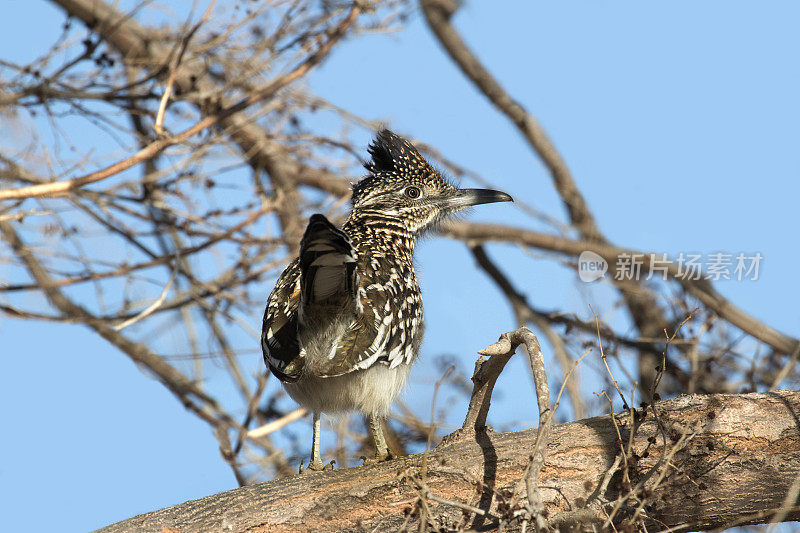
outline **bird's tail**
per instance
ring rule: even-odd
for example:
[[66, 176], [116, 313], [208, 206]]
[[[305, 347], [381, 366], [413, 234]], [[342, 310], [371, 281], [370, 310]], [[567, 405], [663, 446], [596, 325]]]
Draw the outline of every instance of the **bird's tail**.
[[358, 275], [356, 269], [356, 254], [348, 234], [332, 225], [322, 214], [316, 214], [311, 216], [300, 246], [300, 256], [299, 263], [301, 274], [301, 315], [308, 317], [321, 314], [330, 314], [331, 307], [343, 310], [355, 310], [358, 306]]

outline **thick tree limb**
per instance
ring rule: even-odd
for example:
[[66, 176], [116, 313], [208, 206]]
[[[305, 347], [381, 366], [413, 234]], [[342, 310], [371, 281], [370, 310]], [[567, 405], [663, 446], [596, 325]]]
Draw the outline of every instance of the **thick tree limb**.
[[[621, 523], [635, 513], [636, 504], [622, 498], [637, 487], [624, 487], [619, 471], [610, 470], [613, 465], [627, 464], [631, 482], [640, 486], [639, 493], [644, 502], [638, 515], [653, 528], [708, 529], [732, 524], [767, 522], [780, 509], [800, 469], [800, 392], [778, 392], [765, 394], [685, 396], [655, 404], [658, 424], [651, 407], [642, 423], [639, 410], [634, 433], [629, 412], [612, 418], [608, 415], [554, 426], [538, 482], [551, 525], [602, 524], [616, 502], [622, 501], [614, 520]], [[420, 496], [411, 481], [419, 474], [424, 456], [413, 455], [386, 463], [282, 479], [225, 492], [126, 520], [101, 530], [107, 533], [178, 530], [184, 533], [195, 531], [350, 531], [397, 530], [405, 521], [404, 504]], [[502, 509], [503, 491], [520, 481], [537, 437], [536, 429], [510, 433], [476, 433], [474, 437], [448, 440], [427, 455], [426, 487], [440, 500], [451, 500], [479, 508], [485, 513], [501, 518], [514, 510]], [[465, 508], [428, 500], [427, 505], [437, 514], [459, 520]], [[489, 473], [495, 498], [475, 505]], [[800, 520], [800, 511], [795, 503], [785, 510], [785, 520]], [[619, 462], [620, 449], [626, 449], [627, 460]]]

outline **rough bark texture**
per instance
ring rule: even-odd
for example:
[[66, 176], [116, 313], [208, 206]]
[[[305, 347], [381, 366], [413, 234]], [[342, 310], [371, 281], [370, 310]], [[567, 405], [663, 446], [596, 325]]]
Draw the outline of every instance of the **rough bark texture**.
[[[767, 522], [781, 509], [800, 469], [800, 392], [781, 392], [737, 395], [682, 396], [633, 413], [603, 416], [554, 426], [538, 483], [551, 524], [601, 526], [608, 513], [620, 522], [636, 514], [636, 501], [618, 499], [620, 495], [638, 493], [644, 500], [639, 516], [656, 528], [707, 529], [732, 524]], [[510, 512], [502, 503], [523, 477], [536, 436], [536, 430], [502, 433], [461, 431], [448, 437], [431, 453], [410, 456], [377, 465], [310, 474], [244, 487], [139, 516], [104, 528], [103, 532], [156, 531], [348, 531], [397, 530], [407, 521], [404, 513], [422, 492], [417, 487], [426, 485], [433, 496], [476, 506], [496, 517], [471, 514], [467, 522], [475, 526], [474, 518], [485, 526]], [[464, 522], [466, 512], [451, 505], [428, 500], [427, 506], [439, 521]], [[800, 520], [795, 493], [783, 520]]]

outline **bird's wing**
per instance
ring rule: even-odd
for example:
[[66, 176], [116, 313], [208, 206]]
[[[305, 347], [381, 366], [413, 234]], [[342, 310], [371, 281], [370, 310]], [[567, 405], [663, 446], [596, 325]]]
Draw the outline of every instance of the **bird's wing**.
[[356, 317], [360, 309], [358, 294], [358, 275], [356, 271], [356, 255], [348, 235], [329, 222], [323, 215], [315, 214], [310, 219], [301, 242], [299, 258], [289, 265], [279, 279], [268, 300], [262, 331], [262, 349], [266, 363], [274, 374], [285, 383], [298, 380], [306, 363], [306, 352], [300, 344], [299, 330], [306, 327], [323, 329], [344, 312]]
[[411, 364], [417, 353], [422, 337], [422, 311], [421, 302], [416, 298], [399, 295], [392, 285], [371, 284], [359, 290], [363, 310], [340, 340], [332, 357], [315, 367], [315, 373], [323, 377], [331, 377], [365, 369], [377, 364], [386, 364], [392, 369], [401, 364]]
[[284, 382], [293, 382], [299, 378], [304, 364], [304, 357], [298, 342], [298, 313], [300, 298], [300, 274], [299, 261], [295, 260], [288, 265], [278, 280], [275, 287], [269, 297], [263, 321], [262, 336], [261, 341], [264, 360], [274, 375]]

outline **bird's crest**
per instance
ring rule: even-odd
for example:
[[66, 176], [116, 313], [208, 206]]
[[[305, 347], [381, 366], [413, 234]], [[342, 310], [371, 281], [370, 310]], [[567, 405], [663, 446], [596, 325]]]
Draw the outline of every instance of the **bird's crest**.
[[389, 172], [395, 172], [403, 174], [414, 174], [423, 171], [432, 171], [431, 167], [418, 151], [410, 142], [387, 129], [379, 132], [368, 148], [368, 152], [372, 159], [363, 166], [372, 173]]
[[424, 179], [437, 176], [436, 172], [414, 146], [410, 142], [387, 129], [379, 131], [368, 148], [371, 160], [364, 163], [364, 167], [371, 173], [353, 186], [353, 197], [354, 201], [363, 196], [365, 192], [377, 184], [393, 178], [410, 179]]

